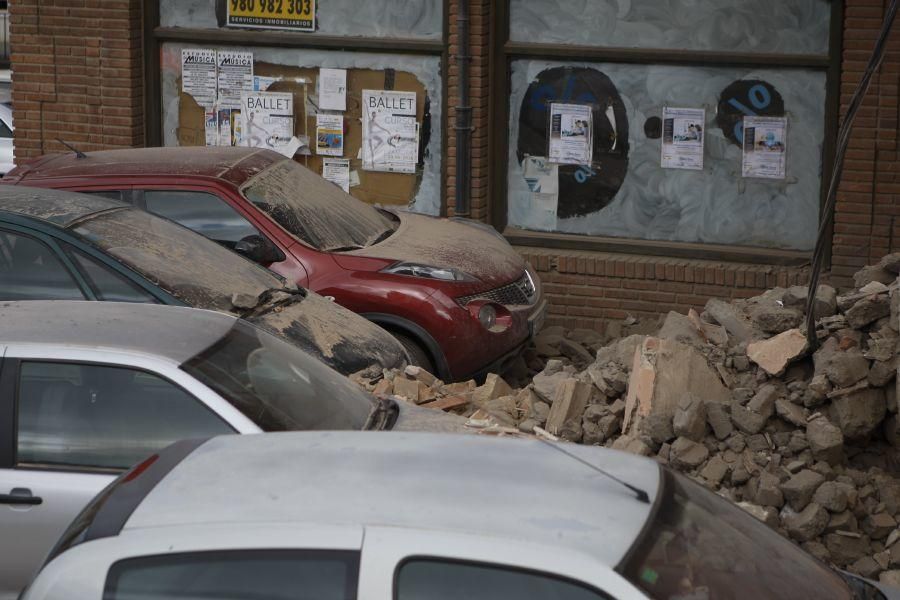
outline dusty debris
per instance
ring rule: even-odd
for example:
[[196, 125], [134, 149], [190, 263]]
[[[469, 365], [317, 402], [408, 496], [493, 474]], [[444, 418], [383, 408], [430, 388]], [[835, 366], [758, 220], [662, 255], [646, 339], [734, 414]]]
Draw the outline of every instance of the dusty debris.
[[[805, 340], [805, 287], [777, 288], [755, 298], [730, 302], [711, 298], [702, 313], [668, 313], [655, 331], [648, 321], [612, 324], [606, 334], [548, 326], [524, 355], [528, 378], [490, 376], [480, 388], [473, 382], [444, 384], [418, 371], [386, 372], [383, 380], [360, 384], [381, 394], [411, 395], [424, 406], [468, 416], [471, 429], [487, 435], [527, 436], [605, 446], [656, 458], [731, 500], [820, 559], [870, 577], [900, 577], [900, 425], [897, 370], [900, 363], [900, 283], [895, 281], [900, 267], [900, 253], [859, 275], [860, 287], [838, 293], [824, 285], [819, 288], [813, 310], [819, 347], [811, 354]], [[422, 401], [425, 389], [434, 399]], [[609, 337], [636, 331], [641, 334]]]

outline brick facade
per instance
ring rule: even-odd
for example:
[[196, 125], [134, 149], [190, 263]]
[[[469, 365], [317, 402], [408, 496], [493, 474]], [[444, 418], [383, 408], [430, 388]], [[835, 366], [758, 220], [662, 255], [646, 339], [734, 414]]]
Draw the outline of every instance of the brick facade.
[[[858, 115], [846, 158], [845, 170], [836, 205], [832, 257], [832, 278], [837, 285], [851, 285], [853, 273], [866, 264], [873, 264], [884, 254], [900, 250], [900, 162], [898, 158], [898, 84], [900, 80], [900, 28], [895, 25], [884, 62], [875, 77]], [[884, 0], [846, 0], [842, 65], [841, 100], [843, 114], [865, 67], [879, 32], [888, 2]]]
[[14, 116], [16, 128], [15, 157], [20, 161], [46, 153], [66, 150], [55, 140], [59, 137], [84, 151], [108, 148], [140, 146], [144, 143], [142, 43], [142, 3], [138, 0], [17, 0], [11, 7], [11, 27]]
[[[12, 5], [11, 31], [17, 156], [18, 160], [61, 149], [55, 138], [60, 137], [85, 150], [143, 145], [144, 137], [141, 6], [139, 0], [19, 0]], [[650, 317], [672, 309], [701, 308], [708, 297], [749, 297], [771, 286], [804, 283], [808, 269], [753, 264], [519, 247], [519, 251], [538, 269], [551, 302], [550, 323], [602, 329], [607, 321], [627, 316]], [[852, 139], [836, 211], [831, 276], [836, 285], [850, 285], [853, 272], [887, 252], [900, 250], [900, 161], [898, 155], [898, 85], [900, 81], [900, 27], [893, 37], [887, 56], [864, 104]], [[470, 2], [470, 96], [473, 109], [471, 217], [488, 222], [490, 210], [490, 177], [505, 177], [504, 173], [489, 174], [489, 153], [503, 151], [504, 140], [489, 141], [492, 1], [488, 0], [449, 0], [450, 68], [447, 78], [447, 213], [452, 215], [455, 195], [455, 111], [458, 89], [458, 46], [457, 11], [460, 1]], [[844, 111], [876, 37], [888, 0], [845, 0], [841, 103]], [[505, 76], [501, 68], [494, 76]]]

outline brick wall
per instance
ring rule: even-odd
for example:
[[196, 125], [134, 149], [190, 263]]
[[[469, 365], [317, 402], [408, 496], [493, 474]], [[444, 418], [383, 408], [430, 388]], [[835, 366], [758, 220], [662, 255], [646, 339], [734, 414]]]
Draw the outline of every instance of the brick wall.
[[[836, 207], [833, 243], [832, 276], [837, 285], [852, 285], [852, 273], [864, 265], [874, 263], [884, 254], [900, 250], [900, 163], [898, 159], [898, 83], [900, 79], [900, 26], [895, 25], [884, 62], [873, 80], [867, 96], [858, 114], [846, 159], [845, 169]], [[841, 87], [842, 115], [846, 112], [847, 105], [864, 69], [880, 29], [887, 0], [846, 0]]]
[[[471, 158], [471, 194], [470, 198], [471, 218], [486, 222], [488, 215], [488, 167], [488, 134], [489, 80], [490, 0], [466, 0], [469, 4], [469, 53], [471, 57], [469, 68], [469, 85], [470, 103], [472, 107]], [[460, 0], [450, 0], [449, 17], [450, 64], [448, 84], [448, 147], [445, 154], [448, 167], [447, 202], [449, 216], [454, 213], [456, 186], [456, 155], [455, 122], [459, 91], [458, 66], [459, 41], [457, 19]]]
[[14, 122], [16, 126], [15, 147], [17, 161], [64, 149], [55, 139], [61, 138], [84, 151], [119, 147], [142, 146], [144, 141], [142, 52], [142, 13], [140, 0], [16, 0], [10, 7], [10, 32], [12, 49]]
[[809, 269], [700, 260], [670, 259], [652, 256], [552, 250], [523, 247], [516, 248], [535, 267], [542, 281], [544, 294], [550, 302], [547, 324], [603, 331], [608, 321], [623, 319], [630, 316], [642, 319], [653, 319], [671, 310], [685, 313], [691, 308], [701, 311], [709, 298], [749, 298], [773, 287], [806, 284]]

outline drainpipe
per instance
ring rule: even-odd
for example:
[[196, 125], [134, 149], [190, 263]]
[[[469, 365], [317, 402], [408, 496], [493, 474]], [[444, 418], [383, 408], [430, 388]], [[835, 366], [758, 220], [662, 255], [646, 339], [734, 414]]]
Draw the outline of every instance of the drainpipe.
[[470, 218], [471, 150], [470, 146], [471, 116], [472, 109], [469, 103], [469, 0], [458, 0], [457, 16], [458, 51], [456, 58], [458, 69], [458, 98], [456, 110], [456, 123], [454, 128], [456, 132], [456, 175], [455, 216]]

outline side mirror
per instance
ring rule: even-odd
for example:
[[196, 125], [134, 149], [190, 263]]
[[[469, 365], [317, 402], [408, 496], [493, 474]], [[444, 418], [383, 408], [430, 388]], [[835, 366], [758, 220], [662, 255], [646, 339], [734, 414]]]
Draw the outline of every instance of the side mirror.
[[273, 263], [282, 261], [286, 258], [282, 251], [268, 239], [259, 235], [251, 235], [242, 239], [235, 244], [234, 249], [236, 252], [257, 263], [265, 266]]

